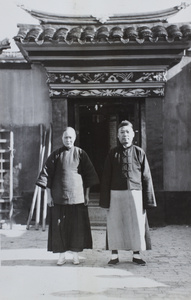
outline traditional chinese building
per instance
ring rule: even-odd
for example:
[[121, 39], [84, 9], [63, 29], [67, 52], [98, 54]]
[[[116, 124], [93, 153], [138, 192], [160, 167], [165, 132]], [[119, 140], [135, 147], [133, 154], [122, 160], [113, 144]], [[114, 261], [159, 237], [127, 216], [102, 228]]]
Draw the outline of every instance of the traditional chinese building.
[[[74, 127], [78, 134], [76, 144], [85, 150], [89, 154], [100, 177], [101, 177], [104, 161], [109, 149], [117, 144], [116, 134], [118, 125], [121, 120], [127, 119], [133, 123], [136, 134], [134, 143], [145, 149], [151, 168], [157, 200], [158, 208], [150, 213], [150, 219], [152, 224], [191, 223], [191, 138], [190, 134], [191, 126], [190, 118], [191, 112], [191, 61], [189, 49], [191, 45], [191, 24], [185, 23], [171, 24], [167, 22], [168, 18], [183, 8], [183, 6], [177, 6], [170, 9], [146, 14], [116, 15], [101, 20], [91, 16], [70, 16], [56, 15], [35, 11], [26, 11], [39, 20], [39, 25], [18, 24], [18, 33], [14, 38], [21, 53], [14, 57], [0, 58], [1, 98], [3, 102], [4, 113], [0, 115], [2, 126], [12, 127], [15, 132], [15, 164], [21, 163], [20, 181], [19, 188], [21, 194], [32, 192], [37, 174], [39, 141], [38, 128], [39, 124], [43, 124], [47, 129], [52, 122], [53, 134], [53, 149], [60, 147], [63, 128], [67, 125]], [[99, 187], [93, 188], [94, 210], [98, 201]]]

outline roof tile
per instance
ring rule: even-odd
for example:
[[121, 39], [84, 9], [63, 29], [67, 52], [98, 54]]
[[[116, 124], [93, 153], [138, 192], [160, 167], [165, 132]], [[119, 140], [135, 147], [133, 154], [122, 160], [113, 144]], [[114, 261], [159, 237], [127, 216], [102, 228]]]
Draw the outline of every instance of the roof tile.
[[99, 26], [101, 27], [93, 26], [89, 26], [85, 27], [81, 26], [69, 27], [65, 27], [53, 25], [38, 25], [31, 27], [21, 27], [16, 37], [14, 37], [15, 41], [23, 43], [27, 43], [34, 42], [41, 44], [46, 41], [53, 42], [65, 42], [71, 44], [75, 42], [84, 43], [91, 43], [89, 42], [99, 43], [103, 41], [108, 41], [111, 43], [117, 40], [123, 43], [127, 43], [130, 41], [132, 41], [144, 43], [145, 41], [156, 42], [162, 39], [167, 42], [173, 42], [176, 40], [187, 39], [191, 39], [191, 25], [187, 24], [179, 26], [175, 24], [165, 26], [161, 25], [148, 26], [144, 25], [136, 26]]

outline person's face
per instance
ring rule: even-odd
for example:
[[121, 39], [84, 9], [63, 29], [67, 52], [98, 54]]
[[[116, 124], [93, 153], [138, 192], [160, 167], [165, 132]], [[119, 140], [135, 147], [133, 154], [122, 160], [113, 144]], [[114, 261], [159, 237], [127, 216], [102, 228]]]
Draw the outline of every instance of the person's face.
[[63, 134], [62, 139], [64, 146], [68, 147], [66, 148], [71, 148], [74, 144], [76, 137], [75, 131], [71, 129], [67, 129]]
[[119, 141], [123, 146], [127, 147], [131, 146], [134, 136], [134, 132], [131, 126], [124, 126], [120, 128], [119, 127], [118, 133], [118, 137]]

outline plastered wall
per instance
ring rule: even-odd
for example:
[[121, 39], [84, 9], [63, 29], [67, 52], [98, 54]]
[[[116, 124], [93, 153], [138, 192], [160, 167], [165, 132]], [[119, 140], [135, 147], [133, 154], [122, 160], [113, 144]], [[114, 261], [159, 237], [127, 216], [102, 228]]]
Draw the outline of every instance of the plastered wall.
[[181, 62], [179, 64], [168, 71], [168, 79], [166, 87], [166, 91], [163, 104], [163, 114], [164, 118], [163, 131], [163, 140], [164, 144], [163, 146], [164, 168], [164, 189], [167, 191], [191, 191], [191, 57], [183, 57]]

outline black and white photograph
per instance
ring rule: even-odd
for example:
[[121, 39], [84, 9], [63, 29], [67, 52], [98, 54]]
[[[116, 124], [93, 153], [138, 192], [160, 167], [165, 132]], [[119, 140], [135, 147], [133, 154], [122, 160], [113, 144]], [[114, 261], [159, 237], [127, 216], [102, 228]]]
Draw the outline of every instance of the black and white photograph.
[[191, 1], [167, 0], [62, 0], [1, 0], [0, 19], [0, 257], [0, 300], [60, 300], [191, 300], [191, 60]]

